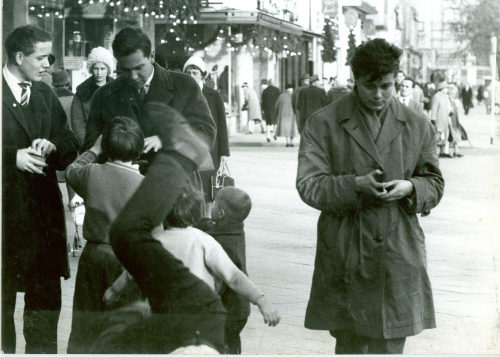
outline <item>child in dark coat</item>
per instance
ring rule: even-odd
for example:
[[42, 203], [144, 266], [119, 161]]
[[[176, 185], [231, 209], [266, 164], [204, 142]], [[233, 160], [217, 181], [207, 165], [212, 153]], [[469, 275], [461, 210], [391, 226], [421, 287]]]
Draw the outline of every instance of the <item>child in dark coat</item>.
[[[236, 266], [247, 275], [246, 266], [246, 255], [244, 226], [243, 222], [250, 213], [252, 203], [248, 194], [239, 188], [233, 187], [223, 187], [216, 195], [212, 212], [212, 220], [206, 220], [201, 228], [211, 235], [223, 248]], [[248, 317], [250, 313], [250, 304], [246, 299], [228, 287], [227, 285], [223, 284], [219, 292], [224, 306], [228, 312], [225, 328], [225, 341], [228, 354], [241, 354], [241, 345], [240, 334], [247, 322]]]

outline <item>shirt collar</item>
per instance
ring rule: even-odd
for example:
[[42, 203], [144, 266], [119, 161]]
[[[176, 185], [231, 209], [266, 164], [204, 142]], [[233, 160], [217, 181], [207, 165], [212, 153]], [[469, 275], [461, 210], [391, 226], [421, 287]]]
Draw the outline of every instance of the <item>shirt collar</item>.
[[[21, 80], [9, 70], [7, 64], [5, 64], [3, 68], [3, 76], [6, 82], [14, 95], [15, 99], [19, 102], [21, 101], [21, 97], [22, 89], [19, 85], [19, 83], [24, 82], [28, 82], [31, 87], [32, 83], [33, 82], [29, 81]], [[29, 90], [28, 88], [28, 92], [29, 94]]]
[[152, 71], [150, 75], [146, 81], [144, 85], [144, 87], [148, 87], [149, 88], [151, 82], [154, 75], [155, 70], [153, 65], [153, 67]]

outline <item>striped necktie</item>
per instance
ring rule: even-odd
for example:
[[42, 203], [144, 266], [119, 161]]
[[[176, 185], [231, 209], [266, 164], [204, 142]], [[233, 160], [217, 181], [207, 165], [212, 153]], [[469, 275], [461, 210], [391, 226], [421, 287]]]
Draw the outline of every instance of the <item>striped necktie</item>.
[[20, 102], [21, 106], [26, 107], [28, 104], [29, 98], [28, 91], [28, 87], [30, 87], [32, 85], [28, 82], [21, 82], [17, 84], [22, 88], [21, 96], [21, 100]]

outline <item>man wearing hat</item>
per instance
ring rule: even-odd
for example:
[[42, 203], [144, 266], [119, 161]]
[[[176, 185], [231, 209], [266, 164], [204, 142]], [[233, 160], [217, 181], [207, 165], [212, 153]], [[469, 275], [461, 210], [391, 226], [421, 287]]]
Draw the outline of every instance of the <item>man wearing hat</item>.
[[449, 143], [448, 139], [450, 134], [451, 118], [453, 113], [451, 104], [450, 103], [448, 95], [448, 84], [444, 75], [438, 73], [435, 75], [436, 87], [436, 92], [432, 98], [431, 104], [430, 117], [431, 120], [435, 125], [437, 133], [437, 148], [439, 157], [446, 158], [451, 158]]
[[[209, 149], [213, 146], [216, 134], [216, 127], [207, 103], [201, 92], [199, 85], [187, 74], [166, 70], [154, 62], [155, 54], [151, 47], [151, 41], [141, 29], [128, 27], [121, 30], [115, 37], [112, 44], [113, 52], [117, 60], [121, 75], [115, 80], [108, 83], [94, 94], [87, 123], [83, 150], [87, 150], [93, 145], [105, 126], [106, 122], [116, 116], [121, 115], [132, 118], [138, 122], [143, 130], [146, 138], [143, 159], [148, 162], [152, 161], [157, 151], [168, 144], [161, 140], [162, 125], [158, 118], [152, 118], [144, 110], [146, 102], [159, 102], [170, 106], [180, 112], [203, 142]], [[191, 182], [201, 189], [199, 176], [197, 173], [191, 178]], [[207, 152], [207, 168], [213, 168]], [[184, 138], [176, 138], [180, 142], [172, 142], [171, 145], [180, 145]]]
[[327, 105], [327, 99], [325, 91], [321, 87], [321, 83], [317, 75], [313, 75], [310, 80], [310, 86], [301, 90], [299, 96], [297, 105], [297, 109], [300, 114], [299, 116], [298, 127], [300, 133], [301, 133], [309, 116], [313, 113], [326, 105]]
[[23, 330], [27, 354], [57, 353], [57, 329], [61, 306], [61, 277], [68, 279], [70, 275], [66, 245], [66, 231], [63, 207], [55, 170], [64, 170], [76, 156], [78, 144], [74, 135], [68, 128], [66, 115], [57, 97], [48, 85], [41, 80], [44, 73], [48, 72], [52, 47], [51, 35], [38, 27], [27, 25], [17, 28], [6, 37], [5, 48], [8, 60], [3, 69], [2, 148], [2, 271], [1, 287], [2, 295], [2, 352], [12, 354], [16, 352], [16, 334], [14, 320], [17, 292], [24, 292], [24, 325]]

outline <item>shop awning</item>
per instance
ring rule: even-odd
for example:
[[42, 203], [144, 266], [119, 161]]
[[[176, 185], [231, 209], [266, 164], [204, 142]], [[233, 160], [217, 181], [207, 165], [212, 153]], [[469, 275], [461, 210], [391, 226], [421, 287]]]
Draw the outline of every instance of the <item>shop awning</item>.
[[[229, 25], [259, 25], [298, 36], [303, 36], [306, 32], [302, 27], [294, 23], [279, 19], [272, 16], [259, 10], [251, 11], [246, 11], [233, 9], [223, 10], [209, 10], [202, 10], [200, 14], [200, 18], [197, 20], [198, 24]], [[156, 20], [154, 21], [157, 23], [167, 22], [168, 21]], [[316, 34], [314, 35], [321, 36], [320, 34]], [[311, 34], [309, 31], [307, 34]]]

